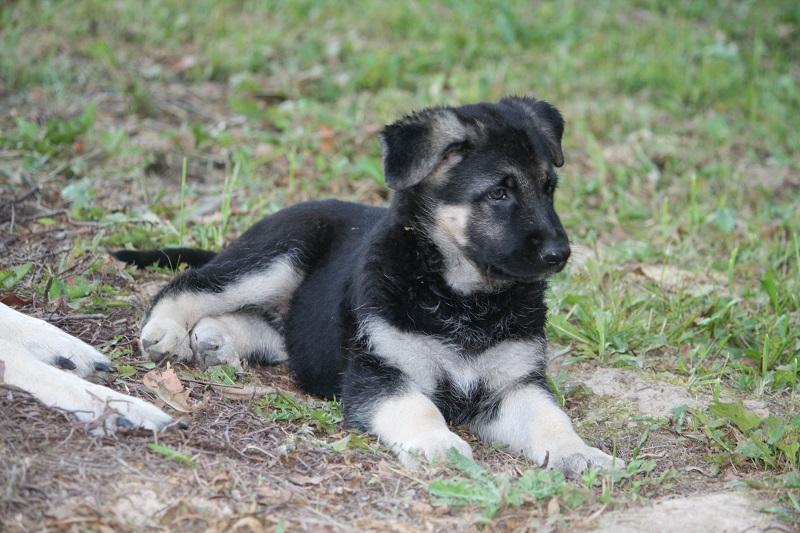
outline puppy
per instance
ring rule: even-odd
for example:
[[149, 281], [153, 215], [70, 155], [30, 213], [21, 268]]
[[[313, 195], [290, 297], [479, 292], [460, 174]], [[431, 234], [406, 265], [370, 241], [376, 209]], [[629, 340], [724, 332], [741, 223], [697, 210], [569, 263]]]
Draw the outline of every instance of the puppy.
[[[141, 335], [141, 349], [152, 359], [196, 360], [200, 365], [287, 362], [301, 387], [310, 394], [341, 398], [349, 424], [377, 436], [408, 463], [419, 457], [437, 461], [451, 448], [471, 457], [470, 446], [447, 427], [448, 423], [467, 428], [483, 440], [503, 442], [535, 463], [576, 477], [588, 467], [624, 466], [623, 462], [583, 442], [553, 397], [546, 378], [546, 278], [564, 268], [570, 255], [569, 241], [552, 204], [558, 178], [554, 168], [562, 166], [563, 118], [554, 106], [531, 97], [510, 97], [494, 103], [424, 109], [385, 128], [380, 135], [386, 184], [396, 191], [389, 209], [331, 200], [298, 204], [263, 219], [210, 261], [184, 250], [163, 250], [150, 255], [178, 262], [180, 256], [200, 259], [160, 291], [145, 314]], [[142, 264], [145, 252], [124, 251], [117, 258]]]
[[125, 428], [140, 427], [158, 431], [171, 423], [172, 418], [153, 405], [143, 400], [120, 393], [82, 379], [96, 371], [111, 371], [108, 358], [90, 346], [47, 323], [20, 313], [0, 303], [0, 384], [9, 385], [28, 392], [46, 405], [69, 411], [81, 422], [99, 422], [95, 429], [100, 433], [121, 427]]

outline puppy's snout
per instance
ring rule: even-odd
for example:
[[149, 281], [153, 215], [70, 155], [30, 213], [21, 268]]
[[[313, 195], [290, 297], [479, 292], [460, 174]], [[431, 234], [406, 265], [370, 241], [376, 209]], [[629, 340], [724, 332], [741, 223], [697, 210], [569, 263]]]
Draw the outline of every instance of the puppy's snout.
[[558, 265], [562, 266], [566, 263], [570, 256], [571, 252], [568, 245], [556, 243], [549, 245], [542, 249], [540, 256], [544, 262], [550, 265]]

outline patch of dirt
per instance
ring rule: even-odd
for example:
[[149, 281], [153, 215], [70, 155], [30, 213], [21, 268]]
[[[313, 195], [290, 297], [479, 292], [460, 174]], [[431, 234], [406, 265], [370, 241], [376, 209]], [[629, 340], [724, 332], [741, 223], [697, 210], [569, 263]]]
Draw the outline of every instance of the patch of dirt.
[[[666, 382], [656, 374], [646, 374], [640, 371], [625, 369], [602, 367], [588, 364], [570, 366], [569, 371], [572, 381], [590, 387], [594, 393], [611, 397], [620, 402], [634, 406], [639, 416], [664, 417], [669, 416], [673, 408], [684, 406], [693, 408], [706, 407], [713, 402], [713, 393], [706, 388], [691, 391], [685, 387]], [[763, 417], [769, 416], [769, 410], [766, 403], [753, 400], [744, 401], [746, 407]], [[733, 393], [723, 389], [720, 394], [720, 401], [727, 402], [735, 401]]]
[[[771, 515], [759, 511], [764, 504], [753, 500], [744, 494], [735, 492], [724, 492], [713, 494], [697, 495], [685, 498], [665, 499], [638, 509], [611, 512], [603, 517], [591, 531], [599, 533], [707, 533], [711, 531], [718, 533], [737, 533], [745, 531], [789, 531]], [[710, 524], [708, 519], [714, 520]]]

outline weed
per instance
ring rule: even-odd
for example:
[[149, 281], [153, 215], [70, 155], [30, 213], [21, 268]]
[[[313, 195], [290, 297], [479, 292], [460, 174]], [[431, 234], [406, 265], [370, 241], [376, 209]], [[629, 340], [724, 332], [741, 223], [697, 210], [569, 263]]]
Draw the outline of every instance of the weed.
[[298, 422], [302, 424], [313, 432], [322, 432], [328, 435], [334, 434], [340, 430], [340, 425], [344, 418], [340, 403], [336, 401], [326, 401], [310, 399], [305, 400], [296, 395], [286, 391], [279, 391], [272, 394], [265, 395], [258, 405], [257, 411], [270, 419], [277, 421], [289, 421]]
[[169, 458], [193, 467], [197, 466], [191, 458], [174, 449], [167, 446], [156, 444], [158, 443], [148, 443], [148, 448], [153, 452], [164, 457]]
[[451, 449], [448, 455], [448, 462], [460, 475], [449, 479], [438, 479], [431, 482], [428, 487], [434, 505], [461, 506], [468, 505], [480, 508], [480, 516], [491, 518], [504, 508], [518, 508], [525, 502], [541, 502], [549, 498], [557, 497], [571, 507], [576, 507], [592, 496], [587, 491], [568, 483], [559, 471], [532, 469], [519, 478], [513, 479], [506, 475], [495, 476], [480, 466]]
[[15, 130], [9, 134], [3, 134], [0, 130], [0, 147], [17, 149], [52, 157], [72, 148], [75, 143], [82, 137], [86, 135], [93, 126], [96, 106], [90, 103], [80, 116], [68, 119], [56, 118], [48, 118], [42, 126], [21, 117], [16, 117]]

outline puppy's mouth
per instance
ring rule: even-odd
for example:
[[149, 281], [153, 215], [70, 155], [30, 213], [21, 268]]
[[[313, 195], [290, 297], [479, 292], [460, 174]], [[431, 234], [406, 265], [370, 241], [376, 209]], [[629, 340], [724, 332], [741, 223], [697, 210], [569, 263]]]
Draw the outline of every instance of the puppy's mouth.
[[563, 270], [568, 261], [556, 264], [544, 264], [540, 262], [532, 261], [520, 266], [513, 266], [496, 263], [492, 264], [485, 264], [481, 265], [482, 271], [490, 282], [532, 283], [543, 281], [555, 274]]

